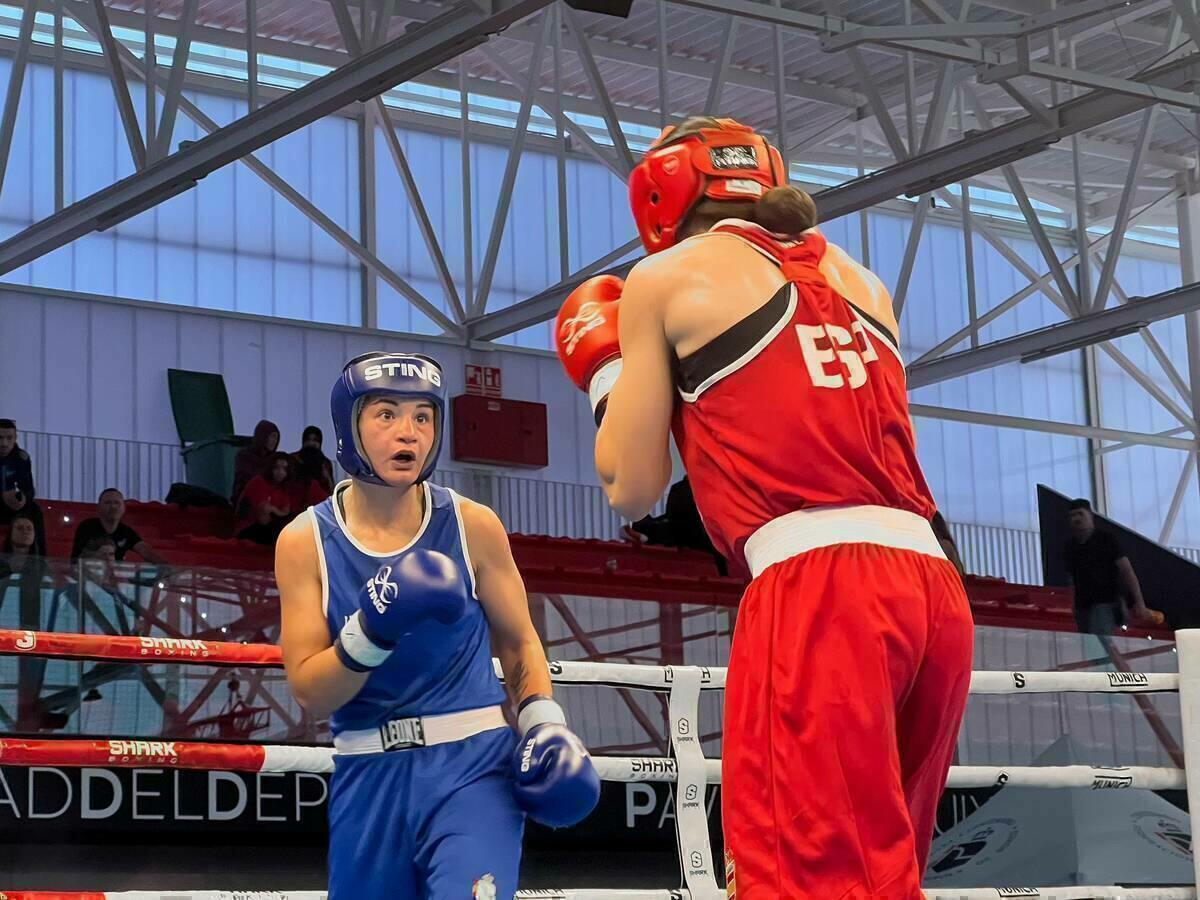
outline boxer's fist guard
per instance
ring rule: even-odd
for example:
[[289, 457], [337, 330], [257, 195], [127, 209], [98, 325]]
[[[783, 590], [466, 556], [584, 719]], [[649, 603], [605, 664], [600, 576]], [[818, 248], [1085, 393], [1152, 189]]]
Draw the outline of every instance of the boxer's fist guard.
[[566, 727], [561, 707], [550, 698], [532, 697], [522, 705], [518, 726], [523, 736], [513, 754], [514, 794], [518, 804], [534, 822], [553, 828], [569, 827], [588, 817], [599, 801], [600, 779], [581, 740]]
[[588, 393], [597, 424], [602, 419], [608, 395], [620, 372], [621, 364], [618, 325], [619, 302], [624, 286], [624, 280], [610, 275], [602, 275], [588, 279], [572, 292], [564, 303], [556, 320], [555, 341], [558, 355], [569, 378], [582, 390]]
[[468, 598], [468, 590], [459, 568], [450, 557], [435, 551], [416, 549], [404, 554], [392, 564], [382, 566], [359, 592], [359, 609], [344, 625], [334, 645], [342, 664], [354, 671], [368, 671], [381, 665], [395, 648], [401, 637], [411, 632], [421, 623], [430, 619], [452, 625], [466, 613]]

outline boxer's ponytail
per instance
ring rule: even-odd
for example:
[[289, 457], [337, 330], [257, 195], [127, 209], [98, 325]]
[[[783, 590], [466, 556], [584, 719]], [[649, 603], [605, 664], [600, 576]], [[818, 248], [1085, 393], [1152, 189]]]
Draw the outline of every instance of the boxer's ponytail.
[[774, 233], [788, 235], [796, 235], [815, 226], [818, 220], [815, 201], [806, 191], [791, 185], [782, 185], [771, 188], [753, 204], [750, 220]]

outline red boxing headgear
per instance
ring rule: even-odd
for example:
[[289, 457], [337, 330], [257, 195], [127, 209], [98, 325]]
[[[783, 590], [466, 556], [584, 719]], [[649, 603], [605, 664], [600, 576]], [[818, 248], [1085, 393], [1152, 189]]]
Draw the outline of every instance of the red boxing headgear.
[[639, 234], [648, 254], [664, 250], [678, 242], [677, 228], [702, 197], [718, 200], [753, 200], [762, 196], [772, 187], [788, 184], [780, 152], [751, 128], [730, 119], [714, 119], [715, 125], [673, 140], [674, 125], [665, 129], [631, 173], [628, 181], [632, 211]]

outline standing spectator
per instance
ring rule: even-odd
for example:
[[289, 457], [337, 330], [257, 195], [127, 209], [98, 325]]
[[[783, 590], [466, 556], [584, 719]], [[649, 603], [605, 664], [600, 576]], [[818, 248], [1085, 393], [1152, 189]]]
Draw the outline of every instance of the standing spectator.
[[294, 498], [290, 508], [296, 514], [323, 501], [332, 494], [332, 486], [327, 476], [325, 465], [328, 461], [317, 447], [306, 445], [292, 456], [293, 464], [292, 494]]
[[273, 546], [281, 530], [293, 517], [293, 490], [291, 474], [292, 460], [290, 455], [280, 452], [273, 455], [268, 474], [255, 476], [246, 486], [239, 506], [238, 537], [269, 546]]
[[45, 556], [46, 551], [44, 522], [41, 509], [34, 501], [35, 493], [30, 455], [17, 444], [18, 433], [15, 422], [11, 419], [0, 419], [0, 524], [8, 523], [19, 513], [23, 513], [31, 519], [35, 526], [35, 541], [39, 555]]
[[167, 561], [160, 555], [132, 528], [121, 521], [125, 510], [125, 499], [118, 489], [110, 487], [102, 491], [98, 499], [98, 517], [83, 520], [76, 529], [71, 554], [72, 561], [78, 559], [90, 541], [97, 538], [110, 538], [114, 546], [114, 560], [123, 560], [128, 552], [132, 551], [144, 560], [152, 564], [165, 565]]
[[1064, 557], [1074, 590], [1074, 611], [1079, 632], [1108, 638], [1126, 620], [1122, 595], [1128, 598], [1132, 605], [1135, 621], [1155, 622], [1155, 613], [1146, 607], [1137, 577], [1127, 557], [1113, 534], [1096, 529], [1091, 503], [1086, 499], [1074, 499], [1069, 504], [1068, 522], [1072, 535], [1065, 545]]
[[250, 445], [240, 450], [235, 459], [235, 471], [231, 497], [235, 510], [239, 506], [243, 492], [248, 484], [254, 477], [265, 473], [273, 455], [278, 449], [280, 438], [279, 428], [272, 422], [264, 419], [259, 421], [255, 427]]
[[323, 434], [320, 428], [314, 425], [309, 425], [303, 430], [301, 450], [293, 455], [298, 463], [304, 462], [303, 456], [309, 459], [308, 465], [312, 466], [318, 457], [321, 462], [321, 478], [326, 498], [332, 494], [334, 485], [332, 461], [323, 452]]

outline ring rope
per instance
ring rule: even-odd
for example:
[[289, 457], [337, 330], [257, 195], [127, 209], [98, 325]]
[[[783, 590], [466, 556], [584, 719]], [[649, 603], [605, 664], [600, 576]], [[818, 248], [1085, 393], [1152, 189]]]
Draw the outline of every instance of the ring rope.
[[[28, 766], [40, 765], [69, 767], [102, 766], [129, 768], [154, 767], [274, 773], [300, 772], [325, 774], [333, 772], [335, 751], [330, 747], [212, 743], [156, 740], [0, 739], [0, 764]], [[1073, 765], [1069, 766], [954, 766], [950, 768], [947, 788], [988, 788], [1001, 786], [1052, 789], [1072, 788], [1166, 790], [1185, 788], [1184, 770], [1148, 767], [1096, 767]], [[678, 760], [660, 757], [605, 757], [592, 757], [602, 780], [617, 782], [675, 782], [678, 778]], [[721, 759], [704, 759], [704, 773], [708, 784], [721, 783]]]
[[[924, 890], [925, 900], [1197, 900], [1197, 891], [1191, 887], [1161, 887], [1137, 888], [1072, 886], [1035, 888], [1024, 887]], [[202, 891], [51, 892], [31, 891], [0, 891], [0, 896], [8, 900], [329, 900], [326, 891]], [[536, 889], [516, 892], [515, 900], [693, 900], [687, 889], [614, 890], [602, 889]]]
[[[31, 655], [41, 657], [153, 663], [167, 663], [282, 668], [280, 647], [268, 644], [249, 644], [193, 638], [91, 635], [0, 629], [0, 655]], [[1064, 692], [1119, 693], [1171, 692], [1180, 689], [1178, 673], [1111, 673], [992, 671], [977, 671], [972, 674], [970, 693], [991, 695]], [[700, 668], [702, 691], [725, 688], [727, 668], [638, 665], [573, 661], [551, 662], [552, 681], [562, 684], [589, 684], [668, 691], [683, 668]], [[492, 660], [498, 675], [502, 675], [499, 660]]]

